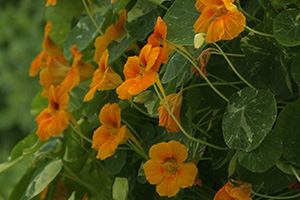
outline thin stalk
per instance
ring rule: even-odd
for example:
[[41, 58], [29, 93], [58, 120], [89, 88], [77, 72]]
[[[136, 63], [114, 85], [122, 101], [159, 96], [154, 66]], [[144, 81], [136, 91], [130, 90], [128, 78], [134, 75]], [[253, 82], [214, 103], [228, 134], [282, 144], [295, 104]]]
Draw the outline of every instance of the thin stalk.
[[265, 198], [274, 199], [280, 199], [278, 200], [283, 199], [291, 199], [296, 198], [300, 196], [300, 193], [294, 195], [281, 197], [273, 196], [265, 195], [257, 193], [256, 192], [252, 190], [252, 192], [251, 192], [253, 195]]
[[251, 88], [253, 89], [257, 89], [245, 79], [243, 77], [236, 69], [232, 63], [229, 59], [225, 54], [221, 47], [215, 43], [214, 44], [223, 55], [225, 59], [231, 68], [238, 77], [247, 85]]
[[[226, 56], [237, 57], [245, 57], [245, 54], [239, 54], [229, 53], [225, 53]], [[212, 54], [218, 55], [222, 55], [224, 54], [217, 52], [212, 52], [214, 51], [210, 52]]]
[[123, 119], [120, 120], [131, 130], [131, 132], [135, 133], [133, 134], [139, 139], [137, 140], [141, 140], [141, 138], [132, 126], [127, 122]]
[[252, 32], [258, 35], [265, 36], [266, 37], [270, 37], [274, 38], [274, 35], [269, 34], [260, 32], [260, 31], [255, 30], [251, 28], [246, 25], [245, 24], [245, 28], [250, 32]]
[[177, 49], [174, 49], [182, 55], [197, 69], [201, 75], [212, 89], [224, 100], [227, 102], [230, 100], [218, 90], [210, 81], [203, 72], [202, 72], [194, 61], [195, 60], [192, 60], [189, 56]]
[[87, 5], [85, 1], [86, 0], [82, 0], [83, 6], [84, 4], [85, 9], [89, 16], [91, 20], [97, 29], [99, 33], [103, 36], [104, 36], [104, 34], [100, 28], [97, 24], [94, 18]]
[[161, 95], [160, 94], [156, 85], [154, 83], [154, 88], [160, 100], [167, 110], [168, 112], [171, 116], [182, 132], [186, 137], [193, 141], [200, 143], [218, 150], [229, 150], [229, 148], [225, 147], [216, 146], [216, 145], [209, 143], [205, 141], [203, 141], [199, 139], [195, 138], [188, 134], [178, 121], [177, 119], [171, 111], [169, 107], [167, 106], [163, 100]]
[[[214, 75], [209, 73], [209, 77], [210, 75], [211, 77], [216, 79], [217, 80], [221, 82], [226, 83], [233, 88], [238, 89], [236, 90], [241, 90], [239, 87], [235, 86], [237, 84], [231, 84], [231, 82], [227, 82], [224, 80]], [[245, 83], [241, 81], [241, 84], [243, 84]], [[238, 80], [237, 82], [239, 82]]]
[[74, 127], [73, 124], [69, 123], [69, 124], [72, 128], [74, 132], [78, 134], [81, 138], [92, 144], [92, 140], [83, 135], [81, 131], [77, 130], [78, 129]]
[[130, 104], [137, 110], [141, 113], [146, 116], [151, 117], [149, 114], [149, 113], [146, 112], [137, 106], [132, 100], [133, 99], [129, 99]]
[[300, 178], [294, 167], [291, 165], [290, 166], [290, 167], [293, 173], [299, 182], [300, 182]]
[[150, 2], [164, 9], [164, 10], [168, 10], [168, 8], [163, 5], [159, 3], [154, 0], [147, 0]]
[[201, 133], [207, 137], [211, 139], [211, 136], [204, 130], [199, 127], [195, 124], [194, 123], [192, 124], [195, 128], [196, 129]]
[[[231, 86], [232, 85], [244, 84], [245, 83], [241, 81], [238, 81], [234, 82], [214, 82], [212, 83], [214, 86], [227, 85]], [[200, 84], [196, 84], [185, 87], [183, 90], [184, 91], [192, 88], [205, 86], [209, 86], [209, 84], [207, 83], [198, 83]], [[236, 89], [239, 89], [235, 87], [233, 87]]]
[[132, 149], [137, 153], [143, 158], [147, 160], [149, 159], [149, 156], [147, 155], [135, 146], [132, 142], [132, 141], [129, 140], [125, 143], [129, 146], [128, 147]]

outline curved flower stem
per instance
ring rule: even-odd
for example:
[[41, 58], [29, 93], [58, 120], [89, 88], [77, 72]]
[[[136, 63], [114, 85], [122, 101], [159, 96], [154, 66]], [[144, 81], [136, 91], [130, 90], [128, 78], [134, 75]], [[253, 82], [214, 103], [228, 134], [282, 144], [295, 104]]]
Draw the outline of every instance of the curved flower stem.
[[239, 6], [239, 10], [243, 12], [246, 16], [259, 23], [260, 23], [264, 22], [260, 20], [253, 16], [247, 12], [241, 7], [240, 2], [241, 1], [237, 0], [237, 2]]
[[226, 84], [230, 86], [233, 88], [237, 89], [238, 90], [242, 90], [238, 87], [234, 85], [240, 84], [244, 84], [244, 82], [243, 81], [239, 82], [239, 81], [233, 83], [235, 84], [230, 83], [232, 82], [227, 82], [224, 80], [214, 75], [209, 73], [209, 77], [210, 75], [213, 79], [214, 78], [219, 81], [224, 83], [228, 83]]
[[299, 182], [300, 182], [300, 178], [298, 173], [297, 173], [295, 169], [291, 164], [290, 167], [293, 173]]
[[92, 10], [92, 13], [91, 13], [85, 1], [86, 0], [82, 0], [83, 6], [84, 4], [85, 9], [89, 16], [91, 20], [97, 29], [99, 33], [103, 36], [104, 36], [104, 34], [100, 28], [97, 24], [93, 16], [93, 13], [92, 15], [93, 11]]
[[[229, 86], [234, 85], [243, 84], [245, 83], [241, 81], [238, 81], [234, 82], [217, 82], [211, 83], [216, 86], [219, 85], [223, 85], [221, 86], [227, 85], [231, 85]], [[183, 90], [184, 91], [192, 88], [204, 86], [209, 86], [209, 84], [207, 83], [198, 83], [200, 84], [196, 84], [185, 87]], [[235, 87], [233, 87], [236, 89], [239, 89]]]
[[132, 141], [129, 140], [125, 143], [129, 146], [128, 147], [132, 149], [141, 156], [141, 157], [146, 159], [147, 161], [149, 158], [149, 156], [145, 154], [144, 150], [142, 148], [142, 151], [135, 146], [132, 142]]
[[79, 129], [77, 128], [79, 127], [75, 128], [72, 123], [69, 123], [69, 124], [72, 128], [74, 132], [78, 134], [81, 138], [92, 144], [92, 140], [91, 140], [82, 134], [81, 130]]
[[270, 196], [257, 193], [256, 192], [252, 190], [251, 193], [255, 195], [256, 196], [257, 196], [265, 198], [274, 199], [280, 199], [278, 200], [283, 199], [291, 199], [296, 198], [300, 196], [300, 193], [294, 195], [281, 197], [275, 196]]
[[168, 8], [163, 5], [159, 3], [154, 0], [147, 0], [150, 2], [164, 9], [164, 10], [168, 10]]
[[146, 116], [151, 117], [149, 114], [149, 113], [146, 112], [137, 106], [132, 100], [133, 99], [129, 99], [130, 104], [137, 110], [141, 113]]
[[246, 25], [245, 24], [245, 28], [250, 32], [252, 32], [258, 35], [265, 36], [266, 37], [270, 37], [274, 38], [274, 35], [260, 32], [261, 31], [257, 31], [251, 28]]
[[[191, 57], [191, 55], [187, 55], [181, 51], [177, 49], [174, 49], [182, 55], [197, 69], [201, 75], [212, 89], [224, 100], [227, 102], [230, 100], [218, 90], [210, 81], [206, 76], [200, 69], [195, 62]], [[187, 52], [186, 50], [185, 52]]]
[[167, 110], [168, 112], [171, 116], [182, 132], [185, 136], [191, 140], [199, 143], [213, 148], [219, 150], [229, 150], [229, 148], [227, 147], [223, 147], [217, 146], [215, 145], [199, 139], [195, 138], [188, 134], [178, 121], [176, 117], [174, 115], [170, 109], [165, 103], [163, 100], [162, 96], [160, 94], [158, 89], [156, 85], [154, 83], [154, 88], [160, 100]]
[[140, 136], [139, 136], [132, 126], [123, 119], [120, 120], [131, 130], [131, 132], [135, 133], [133, 134], [139, 139], [137, 140], [141, 140]]
[[[245, 57], [245, 54], [241, 54], [227, 53], [223, 53], [227, 56], [238, 57]], [[217, 52], [212, 52], [214, 51], [210, 52], [212, 54], [218, 55], [222, 55], [224, 54]]]
[[231, 68], [238, 77], [247, 85], [251, 88], [253, 89], [257, 89], [245, 79], [241, 76], [241, 75], [236, 69], [229, 59], [225, 54], [221, 48], [220, 46], [215, 43], [213, 43], [223, 55], [225, 59], [228, 63]]

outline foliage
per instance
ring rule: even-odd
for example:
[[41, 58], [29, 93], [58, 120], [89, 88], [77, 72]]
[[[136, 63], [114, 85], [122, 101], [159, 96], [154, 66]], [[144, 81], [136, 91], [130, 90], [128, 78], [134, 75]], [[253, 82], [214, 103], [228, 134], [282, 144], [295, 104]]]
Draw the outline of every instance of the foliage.
[[[222, 27], [218, 25], [219, 16], [206, 20], [208, 28], [198, 27], [200, 16], [215, 5], [207, 3], [202, 8], [200, 3], [209, 1], [196, 0], [176, 1], [152, 0], [117, 0], [59, 0], [46, 8], [45, 19], [53, 24], [49, 35], [45, 34], [42, 53], [46, 53], [47, 67], [41, 66], [40, 80], [44, 80], [42, 73], [50, 68], [50, 61], [60, 62], [55, 71], [63, 74], [63, 79], [52, 84], [48, 95], [37, 91], [31, 107], [31, 113], [35, 115], [38, 126], [38, 137], [34, 131], [12, 149], [10, 160], [0, 165], [0, 174], [28, 157], [32, 161], [26, 168], [27, 172], [15, 186], [9, 199], [87, 199], [153, 199], [214, 199], [220, 199], [224, 195], [240, 195], [247, 199], [296, 199], [300, 196], [299, 121], [299, 84], [300, 76], [299, 54], [300, 50], [299, 35], [300, 4], [296, 1], [237, 0], [233, 3], [223, 0], [225, 15], [246, 16], [246, 21], [239, 19], [236, 27], [222, 18]], [[126, 9], [126, 23], [120, 25], [121, 17]], [[102, 47], [101, 58], [94, 62], [95, 56]], [[96, 69], [93, 76], [89, 76], [91, 66]], [[36, 67], [33, 62], [30, 70]], [[35, 61], [44, 61], [38, 57]]]

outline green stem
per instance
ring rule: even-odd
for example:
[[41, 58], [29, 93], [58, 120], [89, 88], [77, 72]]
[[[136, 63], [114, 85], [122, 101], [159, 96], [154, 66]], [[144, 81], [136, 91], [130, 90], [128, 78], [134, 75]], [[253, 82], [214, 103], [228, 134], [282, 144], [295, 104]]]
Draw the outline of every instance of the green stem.
[[274, 199], [291, 199], [296, 198], [300, 196], [300, 193], [299, 193], [295, 195], [290, 196], [280, 197], [265, 195], [257, 193], [252, 190], [252, 192], [251, 192], [253, 195], [265, 198]]
[[93, 16], [89, 10], [89, 9], [85, 1], [86, 0], [82, 0], [83, 6], [84, 4], [85, 9], [89, 16], [91, 20], [97, 29], [99, 33], [103, 36], [104, 36], [104, 34], [100, 28], [97, 24]]
[[274, 35], [269, 34], [260, 32], [261, 31], [257, 31], [251, 28], [246, 25], [245, 24], [245, 28], [250, 32], [252, 32], [258, 35], [265, 36], [266, 37], [270, 37], [274, 38]]
[[218, 90], [210, 81], [206, 76], [200, 69], [194, 61], [190, 58], [191, 56], [190, 54], [189, 56], [182, 52], [176, 48], [175, 50], [185, 57], [199, 72], [201, 75], [212, 89], [224, 100], [227, 102], [230, 100]]
[[77, 130], [77, 128], [72, 125], [74, 124], [70, 123], [69, 124], [72, 128], [74, 132], [78, 134], [81, 138], [92, 144], [92, 140], [83, 135], [81, 131]]
[[159, 3], [154, 0], [147, 0], [150, 2], [164, 9], [164, 10], [168, 10], [168, 8], [163, 5]]
[[260, 20], [253, 16], [247, 12], [241, 7], [240, 2], [241, 1], [237, 0], [237, 2], [239, 6], [239, 10], [243, 12], [248, 18], [252, 18], [251, 19], [260, 23], [262, 23], [264, 22]]
[[236, 69], [229, 59], [225, 54], [221, 48], [220, 46], [215, 43], [214, 44], [223, 55], [225, 59], [231, 68], [238, 77], [247, 85], [251, 88], [253, 89], [257, 89], [245, 79], [242, 76]]
[[[224, 80], [214, 75], [209, 73], [209, 77], [210, 76], [215, 79], [221, 82], [226, 83], [233, 88], [238, 90], [242, 90], [238, 87], [234, 85], [238, 85], [236, 84], [232, 84], [231, 82], [227, 82]], [[235, 82], [237, 83], [244, 84], [244, 82], [240, 81]]]
[[[215, 86], [226, 85], [234, 85], [243, 84], [245, 83], [241, 81], [237, 81], [235, 82], [215, 82], [211, 83]], [[209, 86], [209, 84], [207, 83], [198, 83], [200, 84], [196, 84], [185, 87], [183, 90], [184, 91], [192, 88], [204, 86]], [[238, 88], [234, 87], [236, 88], [234, 89], [240, 89]]]
[[194, 123], [192, 124], [195, 128], [196, 129], [201, 133], [207, 137], [211, 139], [211, 136], [204, 130], [199, 127], [195, 124]]
[[293, 173], [299, 182], [300, 182], [300, 178], [294, 167], [291, 165], [290, 166], [290, 167]]
[[130, 104], [137, 110], [141, 113], [146, 116], [151, 117], [149, 114], [137, 106], [132, 100], [133, 99], [129, 99]]
[[139, 139], [137, 140], [141, 140], [141, 138], [137, 133], [133, 127], [123, 119], [120, 120], [131, 130], [131, 132], [135, 133], [133, 134]]
[[[245, 55], [244, 54], [240, 54], [228, 53], [223, 53], [227, 56], [238, 57], [245, 57]], [[212, 54], [218, 55], [222, 55], [224, 54], [217, 52], [212, 52], [214, 51], [210, 52]]]
[[165, 103], [163, 100], [162, 96], [159, 93], [157, 86], [154, 83], [153, 85], [155, 90], [161, 102], [167, 110], [168, 112], [171, 116], [182, 132], [185, 136], [191, 140], [199, 143], [213, 148], [219, 150], [229, 150], [229, 148], [225, 147], [220, 147], [202, 140], [195, 138], [188, 134], [185, 130], [181, 125], [170, 109]]
[[132, 149], [137, 153], [143, 158], [147, 160], [149, 159], [149, 156], [144, 153], [146, 152], [142, 151], [135, 146], [132, 142], [132, 141], [129, 140], [125, 143], [129, 146], [128, 147]]

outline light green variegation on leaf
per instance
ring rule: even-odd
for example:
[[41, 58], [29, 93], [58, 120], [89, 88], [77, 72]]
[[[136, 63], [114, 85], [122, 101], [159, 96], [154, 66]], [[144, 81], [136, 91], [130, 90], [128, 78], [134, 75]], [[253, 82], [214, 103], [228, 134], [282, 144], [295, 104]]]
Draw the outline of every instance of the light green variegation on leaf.
[[244, 89], [232, 95], [229, 101], [225, 112], [223, 117], [222, 126], [224, 139], [226, 143], [229, 147], [235, 149], [239, 149], [248, 152], [253, 150], [257, 148], [271, 129], [275, 121], [276, 116], [277, 112], [276, 103], [274, 96], [270, 92], [266, 91], [255, 90], [250, 88], [244, 88]]

